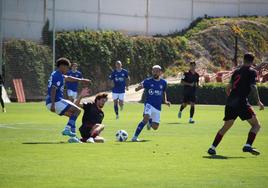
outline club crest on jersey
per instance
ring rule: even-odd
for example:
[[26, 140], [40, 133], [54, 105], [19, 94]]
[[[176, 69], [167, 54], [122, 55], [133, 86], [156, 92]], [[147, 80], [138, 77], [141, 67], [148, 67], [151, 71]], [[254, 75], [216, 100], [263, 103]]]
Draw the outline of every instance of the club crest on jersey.
[[152, 87], [154, 87], [154, 84], [149, 85]]
[[163, 89], [163, 86], [162, 85], [158, 86], [161, 88], [159, 89]]

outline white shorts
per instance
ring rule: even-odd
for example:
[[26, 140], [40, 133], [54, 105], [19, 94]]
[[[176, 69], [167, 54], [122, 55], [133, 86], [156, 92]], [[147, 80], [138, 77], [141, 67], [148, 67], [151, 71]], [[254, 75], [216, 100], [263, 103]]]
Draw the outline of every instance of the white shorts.
[[[55, 113], [57, 113], [59, 115], [64, 115], [64, 114], [71, 106], [75, 106], [75, 104], [74, 104], [70, 101], [63, 99], [59, 100], [61, 101], [55, 102]], [[49, 103], [46, 105], [48, 110], [50, 110], [51, 106], [51, 103]]]
[[119, 99], [120, 101], [124, 101], [124, 99], [125, 93], [112, 93], [112, 96], [113, 100]]
[[67, 93], [68, 97], [73, 97], [71, 98], [76, 99], [77, 98], [77, 94], [79, 93], [76, 92], [71, 90], [67, 90]]
[[144, 116], [145, 114], [149, 115], [152, 120], [152, 122], [158, 123], [159, 125], [160, 121], [160, 111], [155, 108], [151, 105], [147, 103], [146, 102], [144, 109]]

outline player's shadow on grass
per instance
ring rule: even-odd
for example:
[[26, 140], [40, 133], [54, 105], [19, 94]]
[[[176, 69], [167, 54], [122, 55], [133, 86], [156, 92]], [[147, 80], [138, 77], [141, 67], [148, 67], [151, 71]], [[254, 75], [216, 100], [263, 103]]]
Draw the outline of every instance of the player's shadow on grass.
[[137, 142], [132, 142], [131, 140], [127, 140], [129, 141], [126, 141], [126, 143], [135, 143], [146, 142], [150, 142], [152, 140], [141, 140]]
[[69, 142], [59, 141], [53, 141], [49, 142], [43, 141], [45, 142], [24, 142], [21, 144], [66, 144]]
[[213, 155], [211, 156], [203, 156], [203, 158], [210, 159], [218, 159], [222, 160], [233, 159], [245, 159], [246, 157], [237, 156], [237, 157], [226, 156], [218, 155]]
[[171, 125], [177, 125], [182, 124], [184, 123], [176, 122], [170, 122], [166, 124]]

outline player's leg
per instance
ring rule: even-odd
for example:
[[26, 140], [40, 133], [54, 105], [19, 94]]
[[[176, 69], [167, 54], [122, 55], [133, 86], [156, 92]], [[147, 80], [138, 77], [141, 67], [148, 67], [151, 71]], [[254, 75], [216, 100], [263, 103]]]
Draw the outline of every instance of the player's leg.
[[234, 109], [229, 106], [225, 106], [225, 111], [224, 124], [222, 128], [218, 131], [213, 142], [211, 146], [208, 150], [208, 154], [213, 155], [217, 154], [216, 153], [216, 148], [221, 141], [226, 132], [231, 128], [234, 122], [238, 115], [236, 109]]
[[248, 123], [251, 125], [251, 128], [248, 134], [247, 140], [245, 146], [243, 147], [243, 151], [245, 152], [249, 152], [254, 155], [258, 155], [261, 153], [254, 148], [252, 148], [252, 145], [255, 139], [257, 134], [259, 131], [261, 127], [259, 122], [254, 112], [251, 107], [252, 106], [248, 106], [243, 114], [244, 114], [244, 117], [241, 117], [242, 120], [247, 119]]
[[0, 86], [0, 101], [3, 113], [4, 112], [6, 112], [5, 106], [4, 103], [2, 96], [2, 86]]
[[72, 90], [67, 90], [67, 94], [68, 100], [71, 100], [69, 101], [74, 102], [74, 99]]
[[218, 131], [212, 144], [208, 151], [209, 154], [211, 155], [215, 155], [216, 153], [216, 148], [221, 141], [226, 132], [231, 128], [235, 120], [227, 120], [229, 121], [225, 121], [223, 127]]
[[93, 128], [92, 132], [91, 133], [91, 137], [95, 139], [93, 140], [97, 143], [104, 143], [104, 138], [100, 136], [100, 134], [104, 129], [104, 125], [102, 124], [96, 124]]
[[138, 137], [145, 125], [148, 123], [149, 119], [150, 119], [152, 106], [148, 104], [146, 104], [145, 107], [144, 112], [143, 119], [138, 125], [135, 132], [133, 137], [132, 140], [133, 142], [138, 141]]
[[80, 108], [74, 104], [66, 100], [60, 102], [67, 102], [68, 104], [65, 109], [61, 112], [61, 115], [65, 115], [65, 116], [69, 117], [69, 119], [65, 128], [62, 132], [63, 135], [74, 136], [76, 135], [76, 121], [78, 117], [81, 112]]
[[182, 111], [185, 110], [183, 109], [187, 107], [187, 104], [189, 100], [187, 95], [184, 94], [183, 98], [183, 102], [180, 107], [178, 114], [178, 118], [181, 118], [182, 114]]
[[114, 102], [114, 111], [116, 115], [116, 119], [120, 118], [119, 117], [118, 106], [118, 102], [119, 94], [115, 93], [112, 93], [112, 97]]
[[160, 120], [160, 111], [156, 109], [154, 109], [151, 116], [152, 118], [152, 127], [155, 131], [156, 130], [159, 128]]
[[124, 102], [124, 97], [125, 93], [121, 93], [120, 95], [119, 93], [119, 102], [120, 110], [122, 111], [123, 110]]
[[86, 125], [82, 125], [79, 129], [79, 133], [80, 131], [81, 138], [80, 140], [85, 143], [87, 142], [90, 143], [94, 143], [94, 139], [91, 137], [91, 133], [92, 129], [94, 126], [93, 124], [88, 124]]
[[190, 102], [190, 116], [189, 123], [195, 123], [195, 121], [193, 119], [194, 114], [195, 110], [195, 102]]

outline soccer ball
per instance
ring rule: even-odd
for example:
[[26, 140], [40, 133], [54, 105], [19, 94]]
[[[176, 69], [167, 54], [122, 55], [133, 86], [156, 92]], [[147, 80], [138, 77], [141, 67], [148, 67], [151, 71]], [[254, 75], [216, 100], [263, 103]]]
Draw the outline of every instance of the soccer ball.
[[116, 133], [116, 140], [120, 142], [122, 142], [126, 141], [128, 137], [128, 133], [124, 130], [118, 130]]

